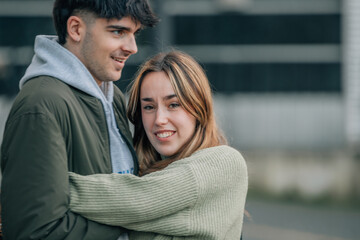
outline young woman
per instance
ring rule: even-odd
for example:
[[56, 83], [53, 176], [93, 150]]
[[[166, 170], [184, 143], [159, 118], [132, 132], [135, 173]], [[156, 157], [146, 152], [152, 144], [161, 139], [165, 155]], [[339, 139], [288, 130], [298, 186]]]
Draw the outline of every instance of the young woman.
[[245, 202], [248, 185], [247, 167], [243, 158], [238, 151], [226, 145], [226, 141], [217, 128], [214, 115], [211, 91], [206, 75], [198, 63], [190, 56], [178, 51], [174, 51], [167, 53], [161, 53], [146, 62], [140, 69], [130, 91], [128, 117], [134, 125], [134, 144], [138, 155], [141, 177], [129, 174], [101, 174], [85, 176], [70, 173], [71, 210], [92, 220], [106, 224], [119, 226], [134, 230], [130, 235], [130, 239], [202, 239], [206, 240], [217, 239], [240, 239], [242, 228]]

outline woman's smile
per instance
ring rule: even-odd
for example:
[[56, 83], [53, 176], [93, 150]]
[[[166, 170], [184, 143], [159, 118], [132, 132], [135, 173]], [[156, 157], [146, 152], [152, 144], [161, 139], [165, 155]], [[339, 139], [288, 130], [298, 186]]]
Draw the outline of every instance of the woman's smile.
[[178, 98], [175, 93], [168, 76], [163, 72], [151, 72], [146, 75], [143, 80], [140, 92], [142, 121], [147, 136], [150, 142], [159, 154], [169, 157], [175, 155], [185, 144], [189, 142], [194, 133], [195, 129], [196, 121], [194, 117], [182, 107]]

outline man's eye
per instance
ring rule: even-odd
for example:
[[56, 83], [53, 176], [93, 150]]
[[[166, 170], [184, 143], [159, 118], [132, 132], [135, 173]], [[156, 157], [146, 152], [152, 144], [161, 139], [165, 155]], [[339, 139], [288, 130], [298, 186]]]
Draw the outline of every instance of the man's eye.
[[112, 31], [115, 35], [122, 36], [125, 34], [124, 31], [120, 30], [115, 30], [113, 31]]
[[135, 37], [137, 38], [140, 34], [141, 31], [136, 31], [134, 34]]

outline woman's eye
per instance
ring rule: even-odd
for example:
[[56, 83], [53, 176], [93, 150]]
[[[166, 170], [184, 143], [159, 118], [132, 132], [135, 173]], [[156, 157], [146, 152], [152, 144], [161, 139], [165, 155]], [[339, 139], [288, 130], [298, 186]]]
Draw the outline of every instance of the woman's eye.
[[171, 108], [176, 108], [182, 106], [178, 103], [172, 103], [168, 106]]
[[148, 106], [144, 106], [143, 109], [146, 110], [150, 110], [154, 109], [153, 106], [152, 106], [146, 105]]

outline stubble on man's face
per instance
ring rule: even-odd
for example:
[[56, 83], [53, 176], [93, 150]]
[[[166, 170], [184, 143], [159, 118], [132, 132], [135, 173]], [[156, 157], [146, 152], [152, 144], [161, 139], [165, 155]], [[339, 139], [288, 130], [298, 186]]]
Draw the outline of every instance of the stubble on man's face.
[[115, 19], [111, 20], [102, 19], [98, 19], [91, 25], [87, 29], [81, 48], [80, 53], [82, 61], [99, 85], [103, 82], [116, 81], [120, 79], [123, 67], [124, 67], [125, 63], [129, 56], [137, 52], [137, 48], [135, 38], [135, 33], [139, 30], [139, 26], [128, 17], [125, 17], [119, 20]]
[[93, 33], [87, 30], [84, 42], [81, 48], [81, 53], [83, 57], [84, 61], [84, 64], [95, 80], [98, 84], [99, 86], [102, 82], [106, 82], [115, 81], [119, 80], [121, 76], [121, 71], [119, 74], [119, 78], [115, 79], [107, 73], [106, 68], [104, 68], [104, 64], [106, 64], [106, 61], [95, 54], [98, 48], [99, 48], [93, 38]]

